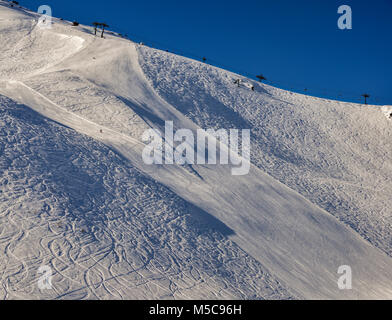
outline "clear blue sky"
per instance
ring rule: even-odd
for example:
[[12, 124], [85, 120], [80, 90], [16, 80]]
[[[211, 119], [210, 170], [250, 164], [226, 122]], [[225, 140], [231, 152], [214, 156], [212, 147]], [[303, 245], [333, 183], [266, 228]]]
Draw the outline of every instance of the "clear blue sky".
[[[223, 66], [233, 71], [242, 71], [254, 75], [262, 73], [273, 83], [280, 87], [300, 92], [307, 88], [309, 94], [337, 98], [350, 101], [359, 101], [361, 93], [371, 93], [370, 102], [376, 104], [392, 104], [392, 0], [386, 0], [294, 0], [249, 0], [245, 1], [219, 0], [202, 1], [184, 0], [144, 0], [136, 1], [114, 0], [109, 1], [97, 0], [18, 0], [23, 5], [35, 11], [39, 5], [47, 4], [52, 7], [54, 16], [87, 24], [97, 20], [104, 21], [111, 26], [111, 30], [126, 34], [134, 40], [140, 41], [192, 57], [205, 56], [211, 64]], [[337, 28], [338, 7], [344, 4], [351, 5], [353, 17], [353, 30], [343, 30]]]

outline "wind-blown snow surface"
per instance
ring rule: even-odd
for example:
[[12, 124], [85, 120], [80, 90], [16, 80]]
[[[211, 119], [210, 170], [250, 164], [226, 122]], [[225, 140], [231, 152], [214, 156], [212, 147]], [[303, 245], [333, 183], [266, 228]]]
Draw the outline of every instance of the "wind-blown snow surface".
[[[1, 297], [6, 299], [39, 297], [48, 298], [101, 298], [195, 298], [290, 298], [289, 294], [263, 270], [260, 264], [227, 238], [231, 231], [228, 227], [221, 225], [220, 232], [212, 229], [206, 222], [215, 222], [207, 213], [183, 200], [165, 187], [141, 173], [127, 162], [104, 145], [44, 118], [33, 111], [8, 99], [0, 97], [1, 107], [0, 118], [1, 164], [0, 245]], [[36, 282], [37, 269], [43, 264], [53, 268], [53, 290], [39, 292]], [[243, 266], [247, 266], [247, 273], [242, 272]]]
[[[295, 94], [255, 83], [255, 93], [248, 89], [251, 80], [245, 79], [242, 88], [232, 84], [237, 75], [187, 59], [146, 47], [109, 35], [104, 40], [94, 36], [88, 27], [71, 27], [68, 22], [54, 20], [53, 28], [48, 30], [37, 27], [37, 15], [23, 10], [13, 10], [0, 1], [0, 66], [1, 144], [0, 167], [1, 173], [0, 247], [1, 293], [4, 298], [62, 298], [66, 299], [145, 298], [242, 298], [246, 299], [333, 298], [392, 298], [391, 183], [392, 150], [391, 139], [392, 125], [380, 108], [323, 100]], [[188, 166], [146, 166], [141, 159], [142, 149], [141, 134], [150, 127], [161, 129], [165, 120], [174, 121], [175, 128], [252, 128], [252, 166], [249, 176], [231, 176], [230, 167], [220, 165]], [[37, 271], [42, 264], [53, 268], [53, 290], [38, 290]], [[338, 290], [338, 267], [349, 264], [353, 270], [353, 290]]]

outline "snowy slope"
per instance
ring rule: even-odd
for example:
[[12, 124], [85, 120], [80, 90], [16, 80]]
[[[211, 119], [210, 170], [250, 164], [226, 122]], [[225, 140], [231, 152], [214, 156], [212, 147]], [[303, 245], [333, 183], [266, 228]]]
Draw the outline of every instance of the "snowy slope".
[[367, 106], [315, 98], [284, 91], [262, 84], [255, 83], [255, 93], [243, 86], [251, 81], [245, 79], [242, 87], [238, 88], [232, 83], [238, 76], [185, 58], [141, 47], [141, 62], [143, 69], [160, 95], [195, 122], [202, 127], [218, 127], [252, 128], [252, 163], [323, 208], [357, 231], [365, 238], [392, 256], [392, 122], [388, 121], [392, 108], [388, 107]]
[[[55, 20], [51, 30], [37, 28], [37, 16], [8, 8], [0, 1], [0, 39], [5, 49], [1, 51], [0, 77], [0, 93], [24, 105], [19, 107], [11, 100], [1, 97], [5, 138], [2, 146], [11, 150], [0, 155], [6, 183], [2, 183], [1, 242], [5, 254], [1, 261], [3, 296], [7, 298], [190, 298], [350, 298], [392, 298], [391, 224], [390, 212], [391, 170], [391, 122], [377, 109], [301, 96], [259, 84], [253, 93], [247, 88], [236, 88], [232, 82], [235, 75], [200, 63], [138, 45], [113, 36], [102, 39], [93, 36], [89, 27], [71, 27], [68, 22]], [[242, 177], [232, 176], [229, 167], [220, 165], [186, 166], [146, 166], [140, 157], [144, 146], [140, 139], [143, 131], [151, 127], [162, 129], [164, 120], [172, 120], [177, 128], [252, 128], [252, 165], [250, 174]], [[34, 285], [38, 265], [48, 264], [55, 269], [55, 292], [39, 292]], [[338, 269], [342, 264], [353, 267], [353, 290], [345, 291], [337, 289]], [[47, 180], [53, 187], [34, 190], [35, 185]], [[17, 224], [25, 215], [32, 221], [32, 225]], [[24, 161], [7, 159], [16, 155]], [[45, 196], [44, 206], [37, 204]], [[32, 143], [34, 152], [28, 152]]]
[[[212, 229], [215, 220], [207, 213], [185, 201], [163, 186], [146, 176], [104, 145], [63, 126], [48, 120], [24, 106], [0, 96], [1, 114], [0, 142], [2, 147], [0, 189], [1, 194], [0, 213], [0, 260], [1, 280], [0, 297], [8, 299], [23, 298], [107, 299], [134, 298], [196, 299], [207, 298], [291, 298], [290, 294], [264, 271], [259, 262], [247, 254], [225, 236], [232, 232], [228, 227], [218, 223], [219, 231]], [[53, 270], [53, 290], [40, 292], [36, 284], [37, 270], [42, 265], [49, 265]], [[243, 265], [247, 266], [247, 274], [241, 273]]]

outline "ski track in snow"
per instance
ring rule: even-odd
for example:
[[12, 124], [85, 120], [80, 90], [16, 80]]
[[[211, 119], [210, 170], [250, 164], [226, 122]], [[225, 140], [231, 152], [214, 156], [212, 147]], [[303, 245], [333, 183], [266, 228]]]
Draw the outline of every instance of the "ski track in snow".
[[219, 69], [195, 62], [189, 59], [141, 46], [139, 49], [142, 68], [159, 94], [202, 128], [251, 128], [252, 138], [252, 162], [264, 171], [303, 195], [338, 218], [358, 232], [366, 239], [392, 256], [392, 146], [392, 123], [385, 120], [380, 109], [389, 117], [391, 107], [366, 106], [314, 98], [288, 92], [254, 82], [255, 92], [245, 88], [238, 88], [232, 83], [238, 76]]
[[[392, 256], [391, 229], [391, 123], [388, 119], [389, 108], [379, 109], [303, 96], [255, 83], [255, 93], [248, 90], [252, 80], [245, 80], [247, 86], [238, 88], [232, 83], [236, 75], [213, 67], [107, 35], [105, 39], [95, 38], [88, 27], [71, 27], [68, 22], [55, 19], [52, 30], [41, 30], [37, 25], [37, 15], [21, 10], [11, 10], [0, 0], [0, 62], [0, 109], [0, 299], [209, 299], [383, 298], [392, 296], [392, 260], [376, 248]], [[141, 163], [141, 134], [150, 127], [162, 129], [163, 120], [174, 120], [177, 127], [198, 128], [252, 128], [252, 163], [256, 165], [248, 178], [232, 178], [224, 167], [195, 166], [148, 168]], [[353, 291], [345, 293], [336, 289], [337, 267], [348, 262], [353, 264], [358, 281]], [[48, 264], [53, 270], [53, 290], [39, 291], [37, 269]], [[267, 173], [297, 192], [293, 192], [262, 172]], [[328, 214], [333, 215], [352, 229], [346, 228]]]

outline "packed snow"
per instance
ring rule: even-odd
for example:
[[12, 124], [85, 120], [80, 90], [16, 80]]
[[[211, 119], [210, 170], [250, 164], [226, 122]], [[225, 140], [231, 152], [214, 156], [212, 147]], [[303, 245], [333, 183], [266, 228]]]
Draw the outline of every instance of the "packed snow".
[[392, 106], [383, 106], [382, 109], [383, 112], [387, 118], [387, 119], [392, 120]]
[[[0, 171], [0, 285], [0, 297], [7, 299], [371, 299], [392, 298], [392, 220], [391, 216], [392, 170], [392, 124], [386, 116], [390, 109], [314, 98], [277, 89], [202, 63], [137, 44], [109, 34], [103, 39], [94, 36], [92, 28], [54, 19], [51, 30], [37, 27], [39, 16], [24, 9], [10, 8], [8, 2], [0, 1]], [[165, 121], [173, 121], [176, 128], [252, 129], [252, 164], [249, 175], [233, 176], [227, 165], [147, 166], [142, 159], [143, 143], [140, 136], [149, 128], [162, 129]], [[338, 285], [338, 267], [349, 264], [353, 270], [352, 290], [339, 290]], [[37, 285], [39, 267], [48, 265], [53, 271], [52, 290], [40, 290]], [[239, 88], [233, 81], [242, 79]]]

